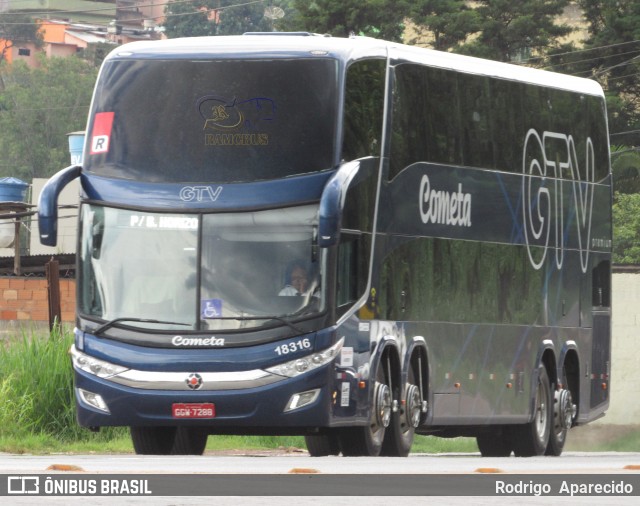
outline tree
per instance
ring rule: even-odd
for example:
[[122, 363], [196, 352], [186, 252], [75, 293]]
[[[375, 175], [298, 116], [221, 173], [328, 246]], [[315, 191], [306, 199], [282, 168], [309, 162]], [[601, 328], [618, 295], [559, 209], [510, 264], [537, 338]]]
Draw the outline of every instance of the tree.
[[[463, 42], [472, 33], [479, 31], [477, 11], [469, 7], [469, 3], [465, 0], [416, 0], [411, 5], [410, 17], [417, 27], [417, 31], [420, 37], [433, 38], [433, 47], [438, 50], [448, 50]], [[409, 40], [408, 43], [415, 43], [415, 40]]]
[[209, 19], [209, 13], [221, 3], [217, 0], [196, 0], [192, 2], [168, 2], [165, 8], [165, 13], [166, 17], [164, 23], [165, 35], [170, 38], [204, 36], [215, 35], [217, 26], [214, 19], [213, 21]]
[[[585, 44], [586, 51], [582, 56], [583, 62], [581, 75], [594, 76], [606, 89], [610, 131], [614, 133], [640, 129], [640, 3], [635, 0], [579, 0], [579, 5], [583, 9], [588, 25], [589, 37]], [[624, 139], [624, 144], [633, 144], [628, 137]], [[616, 141], [623, 141], [618, 136]]]
[[97, 70], [94, 66], [74, 56], [66, 58], [41, 58], [37, 69], [31, 69], [21, 62], [0, 66], [0, 101], [0, 164], [0, 176], [14, 176], [30, 182], [34, 177], [49, 177], [70, 163], [67, 134], [73, 131], [84, 130]]
[[572, 28], [565, 25], [560, 25], [554, 22], [568, 4], [570, 0], [477, 0], [476, 12], [478, 17], [479, 29], [477, 37], [461, 46], [460, 52], [498, 61], [514, 61], [538, 52], [543, 53], [558, 44], [558, 40], [571, 32]]
[[286, 28], [290, 30], [298, 30], [344, 37], [352, 34], [369, 36], [394, 41], [401, 41], [404, 30], [404, 21], [409, 15], [409, 2], [405, 0], [370, 0], [366, 2], [359, 0], [294, 0], [295, 13], [285, 23]]
[[[265, 6], [263, 3], [248, 5], [240, 5], [221, 10], [219, 20], [218, 35], [237, 35], [248, 32], [264, 32], [272, 30], [272, 20], [267, 19], [264, 14], [265, 12]], [[233, 5], [233, 1], [223, 2], [229, 5]]]
[[[238, 4], [237, 0], [196, 0], [192, 2], [176, 1], [169, 2], [166, 7], [165, 33], [169, 38], [220, 35], [239, 35], [246, 32], [257, 31], [271, 31], [280, 22], [265, 18], [265, 2], [246, 4]], [[279, 7], [288, 10], [290, 1], [284, 0], [270, 1], [269, 5]]]
[[613, 208], [613, 224], [614, 230], [613, 253], [613, 263], [640, 264], [640, 194], [626, 194], [616, 193]]
[[33, 42], [38, 49], [43, 46], [43, 38], [38, 26], [27, 14], [7, 13], [0, 15], [0, 62], [6, 60], [7, 52], [17, 43]]
[[611, 146], [611, 165], [615, 192], [627, 194], [636, 193], [640, 193], [640, 152], [635, 148], [630, 148], [626, 146]]

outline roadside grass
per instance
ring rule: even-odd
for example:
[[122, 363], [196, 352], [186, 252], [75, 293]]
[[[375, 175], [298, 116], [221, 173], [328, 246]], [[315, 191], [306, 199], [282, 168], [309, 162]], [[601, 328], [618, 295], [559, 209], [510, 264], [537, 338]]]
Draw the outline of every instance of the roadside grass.
[[617, 439], [608, 443], [601, 443], [595, 446], [591, 451], [603, 451], [626, 452], [640, 452], [640, 431], [639, 431]]
[[[73, 389], [73, 374], [68, 353], [74, 334], [67, 328], [50, 334], [46, 331], [23, 330], [22, 334], [0, 341], [0, 451], [15, 454], [92, 453], [134, 453], [127, 428], [106, 428], [95, 434], [76, 425]], [[207, 452], [238, 450], [243, 451], [276, 450], [294, 451], [307, 449], [302, 436], [209, 436]], [[572, 440], [570, 431], [567, 450], [582, 451], [640, 451], [640, 427], [614, 433], [604, 431], [604, 435], [588, 432], [588, 427], [578, 429], [576, 441]], [[477, 453], [478, 449], [474, 438], [445, 439], [432, 436], [415, 436], [412, 453]]]

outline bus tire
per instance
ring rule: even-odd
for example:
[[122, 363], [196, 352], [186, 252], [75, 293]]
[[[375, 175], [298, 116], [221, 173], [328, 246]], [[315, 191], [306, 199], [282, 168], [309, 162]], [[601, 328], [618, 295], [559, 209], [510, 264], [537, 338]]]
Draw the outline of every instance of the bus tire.
[[513, 444], [511, 435], [508, 430], [500, 428], [496, 430], [492, 430], [480, 433], [476, 437], [477, 444], [482, 457], [506, 457], [510, 456], [513, 450]]
[[177, 427], [176, 434], [171, 451], [171, 455], [202, 455], [206, 447], [208, 436], [208, 432], [205, 428], [195, 427]]
[[134, 449], [137, 455], [170, 455], [176, 436], [176, 427], [139, 427], [131, 426], [130, 432]]
[[395, 412], [392, 413], [391, 423], [386, 432], [381, 451], [381, 455], [385, 456], [402, 457], [407, 457], [410, 452], [414, 440], [415, 432], [415, 428], [419, 425], [422, 414], [422, 400], [420, 396], [419, 388], [414, 384], [415, 380], [413, 369], [410, 369], [405, 388], [405, 402], [400, 404], [400, 408]]
[[554, 397], [553, 410], [553, 423], [550, 434], [549, 441], [544, 455], [555, 456], [560, 456], [565, 446], [568, 430], [572, 426], [576, 411], [576, 407], [573, 402], [571, 391], [567, 389], [567, 378], [563, 374], [562, 384], [563, 388], [558, 389], [556, 384], [552, 389]]
[[326, 434], [305, 435], [305, 442], [309, 453], [311, 457], [336, 456], [340, 454], [340, 444], [338, 435], [333, 432]]
[[386, 429], [390, 425], [392, 409], [392, 396], [383, 369], [382, 362], [377, 367], [376, 379], [374, 386], [373, 404], [368, 425], [363, 426], [351, 427], [340, 430], [340, 445], [343, 456], [380, 456]]
[[553, 425], [553, 398], [548, 373], [544, 367], [540, 366], [538, 370], [538, 382], [535, 390], [534, 413], [533, 420], [529, 423], [512, 426], [513, 432], [513, 438], [514, 454], [519, 457], [541, 456], [545, 453], [549, 440]]

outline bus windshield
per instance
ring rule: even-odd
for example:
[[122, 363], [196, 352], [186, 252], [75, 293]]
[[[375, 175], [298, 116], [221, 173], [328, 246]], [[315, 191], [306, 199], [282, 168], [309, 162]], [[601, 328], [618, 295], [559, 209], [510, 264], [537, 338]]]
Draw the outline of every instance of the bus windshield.
[[228, 183], [275, 179], [333, 168], [337, 117], [337, 61], [326, 58], [313, 59], [229, 60], [114, 60], [105, 63], [96, 87], [84, 160], [84, 170], [103, 176], [150, 182], [203, 182]]
[[79, 304], [81, 314], [107, 322], [121, 318], [124, 325], [157, 330], [239, 330], [271, 325], [281, 325], [324, 311], [324, 299], [321, 280], [324, 272], [313, 245], [317, 206], [312, 206], [253, 212], [196, 215], [192, 214], [166, 214], [116, 209], [86, 204], [82, 206], [81, 221]]

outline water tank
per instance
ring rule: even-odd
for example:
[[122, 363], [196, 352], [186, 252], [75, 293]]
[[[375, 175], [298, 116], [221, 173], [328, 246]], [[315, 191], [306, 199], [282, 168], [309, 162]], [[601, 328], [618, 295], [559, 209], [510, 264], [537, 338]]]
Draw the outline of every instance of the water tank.
[[[0, 202], [24, 202], [28, 184], [21, 180], [11, 177], [0, 178]], [[0, 219], [0, 248], [5, 248], [9, 247], [13, 244], [15, 232], [15, 227], [12, 219]]]
[[82, 165], [83, 161], [83, 152], [85, 137], [85, 131], [79, 131], [77, 132], [73, 132], [68, 134], [68, 139], [70, 155], [72, 165]]
[[13, 177], [0, 178], [0, 202], [23, 202], [25, 197], [28, 184], [21, 180]]

